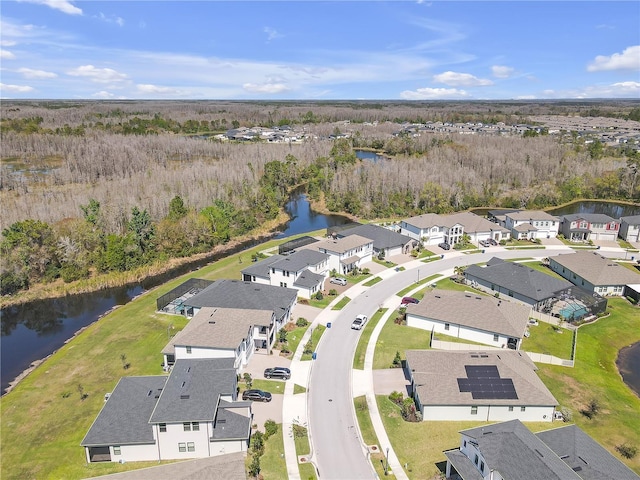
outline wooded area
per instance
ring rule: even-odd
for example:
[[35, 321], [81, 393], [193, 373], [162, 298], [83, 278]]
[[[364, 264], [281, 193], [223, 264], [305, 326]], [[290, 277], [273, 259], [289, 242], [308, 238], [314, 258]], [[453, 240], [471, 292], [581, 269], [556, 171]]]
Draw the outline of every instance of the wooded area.
[[[2, 173], [0, 180], [0, 200], [2, 204], [2, 294], [9, 294], [37, 282], [61, 278], [71, 281], [101, 272], [122, 271], [159, 260], [202, 252], [254, 229], [277, 215], [293, 186], [304, 185], [311, 197], [335, 212], [344, 212], [367, 219], [409, 216], [427, 212], [451, 212], [478, 206], [541, 208], [581, 197], [636, 200], [640, 195], [636, 184], [640, 157], [636, 148], [613, 148], [576, 138], [570, 143], [549, 135], [491, 136], [426, 133], [417, 136], [400, 133], [403, 125], [430, 121], [530, 124], [529, 115], [595, 115], [633, 120], [640, 110], [637, 102], [433, 102], [304, 102], [300, 103], [224, 102], [4, 102], [1, 107]], [[304, 131], [304, 141], [294, 143], [232, 142], [214, 138], [232, 128], [259, 126], [268, 127], [291, 125]], [[374, 148], [389, 158], [373, 162], [356, 159], [355, 148]]]

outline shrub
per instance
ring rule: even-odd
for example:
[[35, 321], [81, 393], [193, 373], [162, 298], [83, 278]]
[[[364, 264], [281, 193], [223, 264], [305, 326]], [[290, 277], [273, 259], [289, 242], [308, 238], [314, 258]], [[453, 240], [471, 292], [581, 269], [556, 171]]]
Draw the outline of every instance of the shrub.
[[301, 317], [296, 321], [296, 326], [299, 327], [306, 327], [309, 323], [305, 318]]
[[411, 422], [415, 422], [419, 421], [418, 418], [418, 413], [416, 409], [415, 403], [412, 398], [407, 398], [402, 401], [401, 408], [401, 412], [402, 418], [406, 421]]
[[369, 275], [370, 273], [370, 269], [368, 268], [364, 268], [363, 267], [362, 272], [365, 275]]
[[315, 295], [316, 300], [321, 300], [323, 299], [323, 295], [321, 291], [318, 291]]
[[388, 397], [392, 402], [398, 405], [401, 405], [403, 401], [403, 396], [402, 392], [397, 391], [393, 391]]
[[278, 333], [278, 339], [280, 343], [286, 343], [287, 341], [287, 337], [288, 333], [286, 329], [285, 328], [281, 328]]
[[267, 439], [278, 431], [278, 426], [274, 420], [270, 419], [266, 420], [264, 425], [265, 431], [265, 436], [264, 434], [265, 439]]
[[400, 368], [402, 364], [401, 356], [399, 351], [397, 351], [395, 355], [394, 359], [391, 366], [393, 368]]
[[260, 465], [260, 460], [259, 455], [253, 455], [251, 463], [249, 466], [248, 472], [250, 476], [255, 478], [259, 475], [261, 470]]
[[248, 373], [244, 373], [243, 376], [243, 380], [244, 380], [247, 387], [248, 388], [250, 388], [252, 385], [252, 378], [250, 374]]
[[259, 431], [257, 431], [252, 435], [252, 439], [251, 443], [253, 452], [254, 452], [254, 456], [260, 456], [264, 453], [264, 449], [265, 437], [263, 433]]
[[581, 411], [582, 414], [589, 419], [595, 418], [594, 417], [599, 413], [600, 407], [599, 402], [595, 399], [591, 399], [586, 408], [582, 410]]
[[313, 350], [314, 346], [312, 340], [310, 339], [305, 345], [304, 347], [303, 354], [309, 354], [313, 353]]
[[329, 291], [329, 295], [332, 296], [336, 296], [338, 293], [336, 289], [330, 289]]
[[631, 459], [635, 457], [637, 453], [637, 447], [626, 443], [620, 445], [616, 445], [615, 448], [621, 455], [627, 459]]

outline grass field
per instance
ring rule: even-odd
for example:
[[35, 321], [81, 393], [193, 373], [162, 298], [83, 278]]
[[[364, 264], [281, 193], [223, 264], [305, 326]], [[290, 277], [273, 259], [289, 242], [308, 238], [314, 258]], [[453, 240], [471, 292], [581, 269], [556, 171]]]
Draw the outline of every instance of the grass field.
[[405, 359], [405, 350], [412, 349], [429, 349], [430, 333], [427, 331], [412, 327], [395, 324], [393, 320], [396, 317], [392, 314], [381, 331], [377, 341], [374, 356], [373, 369], [381, 369], [390, 368], [396, 354], [396, 352], [400, 352], [401, 358]]
[[378, 309], [367, 323], [362, 331], [354, 354], [353, 365], [353, 369], [364, 369], [364, 363], [367, 346], [373, 330], [387, 310], [388, 309]]
[[[322, 335], [327, 328], [323, 325], [317, 325], [313, 330], [311, 336], [312, 349], [315, 351]], [[303, 353], [300, 360], [312, 360], [312, 353]]]
[[[284, 451], [282, 425], [278, 423], [278, 431], [269, 437], [265, 443], [265, 447], [263, 455], [260, 458], [261, 473], [265, 479], [276, 478], [287, 478], [287, 471], [285, 458], [283, 457]], [[247, 466], [251, 461], [251, 455], [247, 455]]]
[[[362, 396], [354, 398], [354, 406], [358, 422], [362, 437], [362, 441], [368, 446], [377, 446], [378, 451], [370, 454], [371, 461], [379, 477], [385, 476], [383, 469], [385, 457], [381, 449], [380, 443], [374, 430], [365, 396]], [[392, 474], [386, 477], [390, 479], [397, 478]]]
[[[564, 359], [571, 359], [573, 344], [573, 331], [568, 329], [556, 327], [540, 321], [537, 326], [530, 326], [529, 329], [531, 336], [527, 338], [523, 338], [521, 349], [527, 351], [551, 355]], [[578, 341], [580, 341], [580, 335], [578, 335]]]
[[340, 310], [346, 306], [349, 302], [351, 300], [349, 297], [345, 296], [337, 302], [332, 308], [332, 310]]

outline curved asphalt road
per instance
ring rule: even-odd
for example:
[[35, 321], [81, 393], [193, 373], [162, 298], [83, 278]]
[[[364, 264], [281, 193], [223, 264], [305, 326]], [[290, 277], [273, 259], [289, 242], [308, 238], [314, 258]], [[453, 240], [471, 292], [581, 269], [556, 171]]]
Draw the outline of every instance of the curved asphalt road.
[[[361, 312], [370, 318], [382, 303], [410, 284], [438, 273], [451, 270], [455, 267], [485, 262], [494, 257], [509, 259], [528, 257], [541, 258], [574, 252], [567, 247], [546, 249], [518, 250], [490, 249], [485, 253], [467, 255], [459, 254], [429, 263], [414, 261], [404, 265], [408, 270], [399, 272], [369, 288], [348, 303], [333, 322], [331, 328], [326, 330], [316, 352], [317, 356], [312, 369], [308, 385], [308, 419], [313, 458], [320, 478], [330, 480], [354, 480], [378, 478], [368, 457], [366, 447], [360, 438], [353, 403], [351, 379], [353, 356], [361, 332], [350, 329], [351, 321]], [[598, 252], [605, 256], [606, 252]]]

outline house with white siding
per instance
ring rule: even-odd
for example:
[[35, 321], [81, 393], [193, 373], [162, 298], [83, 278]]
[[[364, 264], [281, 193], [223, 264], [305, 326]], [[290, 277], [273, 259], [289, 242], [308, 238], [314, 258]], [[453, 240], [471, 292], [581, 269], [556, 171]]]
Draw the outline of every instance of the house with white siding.
[[626, 216], [620, 218], [620, 224], [619, 237], [628, 242], [640, 242], [640, 215], [636, 215], [634, 216]]
[[560, 231], [566, 239], [576, 242], [601, 241], [614, 241], [617, 239], [620, 227], [620, 222], [607, 215], [599, 214], [580, 213], [561, 216], [561, 222]]
[[360, 268], [365, 264], [372, 261], [373, 257], [373, 240], [359, 235], [352, 234], [342, 238], [332, 239], [333, 238], [326, 239], [313, 245], [319, 251], [329, 256], [329, 271], [335, 270], [340, 274], [346, 275], [357, 267]]
[[107, 397], [104, 405], [81, 443], [85, 450], [87, 462], [117, 462], [179, 460], [209, 457], [231, 453], [247, 451], [250, 437], [252, 421], [251, 402], [237, 402], [237, 378], [232, 359], [195, 359], [191, 360], [178, 360], [168, 376], [123, 377]]
[[510, 230], [512, 238], [517, 239], [524, 239], [531, 240], [547, 238], [555, 238], [559, 232], [560, 218], [543, 211], [529, 210], [519, 210], [510, 212], [504, 213], [504, 227]]
[[467, 351], [406, 350], [406, 366], [415, 403], [424, 421], [503, 421], [517, 419], [525, 421], [552, 422], [557, 401], [536, 374], [537, 368], [527, 354], [512, 350]]
[[408, 326], [488, 345], [493, 347], [519, 349], [523, 337], [528, 323], [531, 307], [485, 295], [475, 293], [436, 289], [427, 293], [419, 303], [407, 305], [405, 317]]
[[583, 289], [601, 296], [622, 296], [626, 285], [640, 284], [640, 274], [636, 273], [601, 255], [594, 251], [586, 250], [581, 250], [568, 254], [562, 254], [549, 258], [549, 265], [550, 269]]
[[308, 299], [323, 288], [324, 281], [329, 275], [329, 255], [312, 249], [302, 249], [287, 255], [274, 255], [249, 266], [241, 271], [242, 279], [244, 281], [296, 289], [300, 297]]
[[274, 312], [269, 310], [256, 310], [225, 308], [203, 307], [189, 322], [186, 326], [169, 341], [162, 351], [166, 371], [179, 359], [212, 358], [233, 358], [235, 370], [240, 373], [249, 362], [255, 351], [269, 355], [277, 332], [273, 331], [276, 321]]
[[455, 449], [446, 451], [447, 463], [445, 472], [446, 478], [466, 480], [492, 480], [515, 479], [542, 480], [636, 480], [640, 477], [578, 427], [574, 425], [568, 425], [539, 432], [534, 434], [518, 420], [511, 420], [460, 431], [460, 447]]
[[418, 242], [410, 237], [399, 233], [393, 230], [377, 225], [367, 224], [365, 225], [348, 225], [343, 228], [335, 227], [328, 228], [328, 233], [336, 238], [342, 238], [354, 234], [373, 240], [373, 247], [374, 255], [378, 256], [382, 255], [385, 258], [410, 252]]
[[400, 222], [400, 233], [420, 241], [425, 245], [436, 245], [443, 242], [453, 246], [461, 241], [463, 235], [469, 235], [471, 242], [477, 243], [482, 240], [492, 239], [498, 242], [504, 239], [508, 239], [510, 235], [509, 231], [503, 227], [482, 217], [469, 212], [461, 212], [449, 215], [425, 214], [405, 219]]

